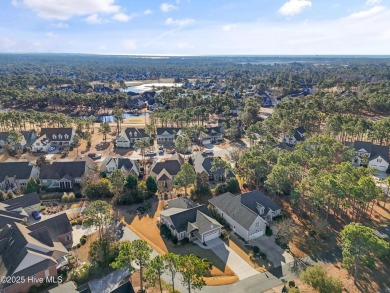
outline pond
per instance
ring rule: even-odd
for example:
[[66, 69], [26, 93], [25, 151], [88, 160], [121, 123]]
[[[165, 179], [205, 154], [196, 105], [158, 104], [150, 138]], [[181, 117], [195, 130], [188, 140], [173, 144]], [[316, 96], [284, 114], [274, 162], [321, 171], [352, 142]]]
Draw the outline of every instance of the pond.
[[[110, 123], [115, 122], [115, 119], [113, 115], [102, 115], [100, 116], [94, 116], [95, 118], [95, 122], [108, 122]], [[143, 117], [148, 116], [151, 114], [149, 113], [125, 113], [122, 115], [123, 119], [135, 117]], [[86, 119], [87, 117], [88, 116], [83, 116], [80, 118]]]

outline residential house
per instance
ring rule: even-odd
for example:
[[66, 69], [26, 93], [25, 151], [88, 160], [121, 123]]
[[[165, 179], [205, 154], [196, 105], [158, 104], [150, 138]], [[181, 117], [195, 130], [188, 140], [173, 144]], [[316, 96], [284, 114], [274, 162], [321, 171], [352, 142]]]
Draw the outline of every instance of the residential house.
[[95, 279], [88, 282], [86, 292], [95, 293], [135, 293], [134, 289], [130, 281], [130, 275], [129, 271], [125, 269], [120, 269], [122, 270], [117, 270], [99, 279]]
[[[8, 293], [27, 292], [31, 286], [35, 285], [40, 286], [39, 278], [57, 278], [59, 269], [68, 263], [67, 260], [68, 251], [62, 243], [56, 239], [52, 238], [48, 225], [42, 224], [39, 229], [31, 229], [31, 227], [16, 222], [0, 228], [0, 275], [3, 277], [10, 277], [11, 282], [0, 282], [0, 292]], [[51, 228], [63, 228], [59, 225]], [[18, 281], [24, 279], [24, 282]], [[45, 223], [46, 221], [40, 222]]]
[[28, 226], [28, 229], [32, 231], [39, 231], [43, 229], [47, 230], [50, 236], [53, 241], [57, 241], [61, 243], [66, 247], [71, 247], [73, 243], [73, 239], [72, 232], [73, 230], [67, 215], [65, 212], [60, 214], [56, 215], [36, 223]]
[[174, 143], [178, 132], [179, 132], [180, 129], [179, 128], [167, 127], [160, 127], [162, 128], [157, 128], [157, 141], [159, 144], [168, 143]]
[[42, 128], [40, 133], [40, 137], [31, 145], [32, 152], [47, 152], [53, 147], [57, 147], [61, 149], [65, 147], [69, 147], [72, 143], [75, 132], [72, 128]]
[[121, 148], [128, 148], [138, 140], [144, 140], [149, 143], [151, 139], [149, 135], [146, 134], [144, 129], [138, 128], [126, 128], [119, 134], [116, 140], [116, 147]]
[[286, 144], [291, 146], [296, 145], [297, 142], [300, 142], [305, 140], [305, 130], [303, 127], [299, 127], [294, 130], [293, 134], [286, 133], [283, 137], [282, 140], [282, 142], [286, 143]]
[[[17, 149], [22, 150], [27, 148], [31, 146], [31, 144], [37, 139], [35, 131], [22, 131], [20, 132], [22, 135], [22, 139], [20, 143], [16, 146]], [[5, 146], [9, 144], [8, 140], [9, 132], [0, 132], [0, 150]]]
[[14, 191], [18, 189], [24, 189], [27, 185], [30, 178], [38, 179], [39, 174], [39, 170], [33, 163], [27, 162], [0, 162], [0, 190], [6, 191], [10, 190]]
[[219, 141], [222, 141], [223, 137], [223, 133], [220, 127], [209, 127], [211, 128], [206, 128], [205, 131], [201, 131], [199, 135], [199, 141], [204, 145], [209, 145], [213, 143], [215, 143]]
[[352, 162], [355, 166], [365, 165], [377, 169], [378, 171], [385, 172], [389, 169], [389, 162], [390, 164], [389, 155], [389, 146], [374, 145], [372, 142], [357, 141], [353, 142], [347, 142], [346, 146], [353, 148], [356, 152], [356, 156]]
[[102, 172], [109, 173], [119, 169], [125, 173], [135, 175], [133, 176], [138, 177], [140, 172], [140, 168], [139, 163], [128, 158], [116, 157], [107, 157], [103, 162], [100, 169]]
[[32, 193], [20, 196], [10, 199], [4, 201], [0, 203], [0, 210], [15, 213], [26, 216], [31, 216], [32, 212], [35, 211], [40, 211], [41, 202], [40, 199], [39, 195], [35, 192], [33, 193]]
[[248, 192], [241, 195], [234, 195], [229, 192], [215, 197], [209, 200], [209, 202], [214, 208], [216, 213], [226, 221], [230, 226], [232, 230], [247, 241], [264, 235], [266, 230], [266, 226], [272, 221], [273, 217], [280, 215], [281, 211], [281, 207], [269, 198], [256, 189], [255, 191]]
[[90, 168], [86, 162], [87, 161], [81, 160], [83, 161], [74, 161], [58, 162], [54, 162], [50, 164], [45, 164], [41, 165], [40, 173], [39, 178], [41, 185], [47, 188], [52, 189], [59, 189], [70, 190], [74, 188], [75, 184], [80, 184], [84, 175], [90, 171]]
[[174, 179], [177, 174], [181, 169], [181, 165], [182, 165], [184, 161], [180, 154], [176, 153], [171, 157], [167, 160], [158, 162], [156, 160], [153, 164], [151, 168], [150, 175], [156, 180], [158, 187], [159, 192], [167, 191], [171, 191], [174, 186]]
[[[160, 216], [160, 221], [168, 227], [173, 235], [180, 241], [187, 237], [191, 241], [199, 240], [202, 243], [205, 243], [220, 236], [222, 225], [217, 222], [216, 220], [211, 217], [210, 213], [205, 205], [197, 205], [186, 197], [182, 197], [168, 201], [168, 209], [161, 211]], [[173, 204], [169, 202], [174, 201]]]
[[233, 172], [229, 169], [223, 169], [221, 168], [214, 171], [211, 171], [213, 163], [215, 159], [212, 155], [207, 154], [203, 153], [197, 153], [197, 154], [193, 156], [193, 164], [195, 171], [196, 172], [198, 176], [202, 176], [207, 177], [209, 181], [225, 181], [230, 178], [234, 178], [235, 176]]

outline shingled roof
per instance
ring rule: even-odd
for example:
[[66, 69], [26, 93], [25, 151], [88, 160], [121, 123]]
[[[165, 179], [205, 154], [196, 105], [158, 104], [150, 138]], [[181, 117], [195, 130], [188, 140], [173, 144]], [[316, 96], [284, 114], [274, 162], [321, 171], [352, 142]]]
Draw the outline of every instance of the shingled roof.
[[69, 162], [54, 162], [51, 164], [42, 164], [40, 172], [39, 179], [61, 179], [68, 175], [71, 178], [80, 178], [84, 175], [87, 166], [85, 161], [71, 161]]
[[42, 128], [40, 134], [41, 136], [45, 135], [48, 140], [51, 141], [70, 141], [72, 138], [73, 129], [71, 128]]
[[354, 141], [356, 142], [346, 142], [345, 145], [349, 147], [353, 148], [357, 151], [363, 149], [367, 152], [371, 154], [369, 158], [371, 160], [375, 159], [380, 156], [387, 162], [390, 163], [389, 156], [389, 146], [386, 146], [376, 145], [370, 142], [358, 141]]
[[155, 162], [152, 167], [150, 172], [158, 175], [165, 169], [171, 176], [175, 176], [179, 172], [184, 161], [180, 154], [175, 153], [171, 158], [170, 158], [165, 161], [159, 162]]
[[1, 182], [7, 177], [14, 177], [17, 179], [28, 179], [30, 178], [33, 167], [32, 163], [25, 161], [27, 162], [1, 162], [0, 165], [0, 182]]
[[257, 203], [261, 204], [264, 208], [265, 212], [264, 214], [267, 214], [270, 208], [274, 211], [279, 210], [280, 206], [278, 205], [269, 198], [259, 191], [255, 190], [241, 195], [234, 195], [229, 192], [222, 194], [211, 199], [209, 201], [212, 205], [216, 207], [222, 211], [246, 229], [249, 229], [258, 216], [263, 216], [258, 213], [257, 208]]

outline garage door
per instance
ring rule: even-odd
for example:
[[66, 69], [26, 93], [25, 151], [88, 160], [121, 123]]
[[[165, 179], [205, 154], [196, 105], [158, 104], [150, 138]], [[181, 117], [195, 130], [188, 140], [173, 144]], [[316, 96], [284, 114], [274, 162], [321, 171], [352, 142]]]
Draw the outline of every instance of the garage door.
[[218, 230], [211, 232], [208, 234], [204, 235], [204, 242], [206, 242], [216, 238], [220, 236], [220, 231]]

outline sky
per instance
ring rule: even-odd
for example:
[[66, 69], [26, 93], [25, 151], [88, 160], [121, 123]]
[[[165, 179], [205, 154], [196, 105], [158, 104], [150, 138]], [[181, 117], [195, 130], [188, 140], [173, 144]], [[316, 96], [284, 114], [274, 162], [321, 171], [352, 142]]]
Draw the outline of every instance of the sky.
[[390, 54], [390, 0], [161, 0], [0, 0], [0, 52], [84, 53], [100, 54], [159, 55], [339, 55], [346, 55], [386, 55]]

